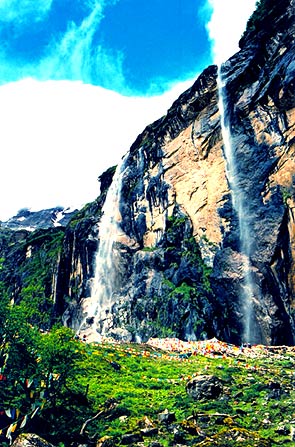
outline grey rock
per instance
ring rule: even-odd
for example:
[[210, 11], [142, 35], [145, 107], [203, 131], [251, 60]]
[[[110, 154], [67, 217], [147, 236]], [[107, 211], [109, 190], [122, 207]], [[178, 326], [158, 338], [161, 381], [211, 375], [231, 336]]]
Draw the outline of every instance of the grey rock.
[[187, 383], [186, 388], [187, 394], [197, 400], [201, 400], [204, 399], [209, 400], [214, 399], [218, 399], [222, 393], [223, 389], [223, 384], [221, 380], [217, 377], [213, 375], [201, 375], [192, 379]]
[[151, 437], [157, 435], [159, 431], [158, 428], [154, 427], [150, 427], [152, 428], [144, 428], [140, 430], [140, 433], [145, 437]]
[[175, 414], [174, 412], [169, 412], [167, 409], [163, 412], [158, 414], [158, 419], [159, 423], [164, 424], [169, 424], [173, 423], [176, 419]]
[[28, 433], [26, 434], [22, 434], [17, 437], [14, 442], [13, 441], [12, 447], [55, 447], [54, 445], [48, 442], [37, 435], [35, 434]]
[[121, 440], [121, 444], [125, 445], [129, 445], [143, 441], [143, 437], [141, 433], [133, 433], [129, 434], [126, 434], [122, 435]]

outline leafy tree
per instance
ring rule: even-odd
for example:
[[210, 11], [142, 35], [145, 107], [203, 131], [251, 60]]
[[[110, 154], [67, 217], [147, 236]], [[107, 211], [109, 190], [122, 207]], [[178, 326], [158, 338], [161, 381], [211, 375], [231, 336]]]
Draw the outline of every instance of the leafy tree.
[[61, 394], [63, 390], [67, 388], [68, 383], [74, 379], [79, 369], [77, 361], [81, 359], [83, 350], [81, 344], [74, 339], [72, 330], [62, 326], [56, 325], [49, 333], [45, 334], [39, 338], [38, 355], [38, 368], [41, 379], [45, 381], [46, 385], [46, 389], [50, 392], [50, 400], [55, 406], [57, 397]]
[[[28, 321], [30, 311], [24, 301], [19, 305], [8, 305], [5, 300], [0, 300], [1, 323], [1, 346], [0, 357], [1, 373], [5, 380], [0, 380], [0, 401], [3, 410], [17, 410], [19, 421], [38, 410], [38, 415], [32, 419], [28, 418], [28, 422], [37, 434], [41, 431], [50, 413], [58, 426], [61, 412], [58, 408], [63, 406], [69, 391], [73, 386], [77, 372], [77, 362], [81, 360], [84, 346], [74, 339], [73, 333], [70, 329], [60, 326], [54, 326], [51, 332], [42, 332]], [[20, 423], [18, 423], [14, 436], [21, 430]], [[75, 413], [77, 408], [73, 407], [70, 412]], [[16, 420], [12, 419], [8, 425]]]

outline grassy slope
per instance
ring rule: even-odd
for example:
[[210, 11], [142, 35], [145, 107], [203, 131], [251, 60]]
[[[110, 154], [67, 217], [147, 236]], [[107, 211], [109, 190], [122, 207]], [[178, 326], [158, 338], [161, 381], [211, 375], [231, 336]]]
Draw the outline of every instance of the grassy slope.
[[[154, 440], [165, 446], [174, 444], [201, 446], [258, 446], [295, 445], [290, 440], [290, 428], [295, 417], [293, 375], [295, 352], [291, 349], [284, 353], [268, 353], [258, 358], [251, 359], [243, 355], [223, 357], [219, 355], [214, 357], [199, 355], [184, 358], [140, 345], [107, 345], [85, 345], [85, 359], [81, 365], [80, 374], [70, 386], [71, 390], [87, 390], [85, 405], [81, 404], [70, 429], [78, 433], [82, 426], [81, 422], [100, 413], [98, 417], [86, 425], [84, 432], [85, 440], [93, 437], [98, 439], [109, 435], [108, 445], [120, 445], [123, 434], [140, 432], [140, 428], [146, 416], [158, 430], [158, 434], [151, 437], [143, 437], [143, 443], [148, 446]], [[224, 381], [224, 392], [219, 399], [213, 400], [194, 401], [186, 392], [185, 385], [190, 378], [199, 374], [214, 374]], [[158, 422], [158, 414], [166, 409], [175, 413], [176, 421], [168, 427]], [[73, 405], [73, 393], [67, 404], [65, 399], [60, 404], [64, 412]], [[280, 397], [272, 396], [273, 383], [280, 383]], [[108, 412], [109, 404], [116, 399], [116, 406]]]

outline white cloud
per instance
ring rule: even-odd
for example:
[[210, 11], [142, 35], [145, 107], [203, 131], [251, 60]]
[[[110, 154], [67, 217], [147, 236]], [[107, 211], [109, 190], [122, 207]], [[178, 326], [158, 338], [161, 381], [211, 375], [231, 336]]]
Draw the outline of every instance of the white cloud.
[[126, 97], [105, 89], [83, 84], [79, 82], [57, 81], [40, 82], [29, 79], [0, 87], [0, 120], [1, 124], [0, 141], [1, 154], [0, 177], [0, 220], [5, 220], [14, 214], [21, 208], [26, 207], [37, 210], [57, 206], [79, 206], [95, 199], [99, 193], [99, 185], [97, 178], [104, 170], [118, 162], [145, 126], [164, 114], [173, 102], [193, 81], [178, 84], [170, 91], [161, 96], [148, 98], [134, 97]]
[[[47, 54], [38, 65], [27, 66], [12, 60], [9, 64], [0, 63], [0, 77], [11, 80], [29, 73], [33, 78], [44, 79], [45, 82], [28, 79], [0, 86], [0, 120], [1, 124], [0, 145], [2, 158], [0, 168], [0, 220], [5, 220], [24, 206], [35, 210], [57, 206], [79, 206], [96, 198], [99, 193], [99, 186], [97, 178], [105, 169], [119, 162], [121, 156], [126, 153], [137, 136], [150, 123], [164, 114], [173, 102], [193, 81], [180, 83], [163, 95], [148, 98], [138, 97], [125, 97], [112, 91], [90, 85], [92, 77], [113, 89], [127, 90], [122, 68], [123, 55], [111, 52], [98, 45], [93, 51], [93, 37], [103, 17], [105, 5], [115, 4], [119, 0], [82, 0], [89, 6], [89, 13], [79, 25], [72, 22], [60, 40], [51, 42]], [[41, 0], [37, 3], [30, 0], [0, 0], [0, 10], [7, 19], [25, 20], [31, 14], [35, 16], [29, 20], [35, 20], [50, 9], [52, 0]], [[83, 79], [84, 83], [65, 81], [45, 81], [50, 78], [63, 79]], [[5, 61], [5, 52], [3, 48], [0, 52], [0, 60]]]
[[212, 14], [211, 19], [207, 26], [210, 38], [212, 41], [212, 47], [214, 62], [217, 64], [224, 62], [236, 52], [238, 51], [238, 42], [244, 31], [248, 20], [255, 8], [256, 0], [207, 0], [212, 10]]

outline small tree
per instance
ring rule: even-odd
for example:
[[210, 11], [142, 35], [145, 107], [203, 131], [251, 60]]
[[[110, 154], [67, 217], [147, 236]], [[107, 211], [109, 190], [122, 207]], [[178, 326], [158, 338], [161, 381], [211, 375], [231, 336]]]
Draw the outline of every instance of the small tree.
[[38, 366], [40, 378], [45, 382], [50, 402], [55, 407], [57, 403], [57, 400], [67, 388], [68, 382], [70, 382], [76, 377], [78, 366], [78, 362], [82, 357], [82, 345], [74, 339], [72, 330], [63, 326], [56, 325], [50, 332], [45, 334], [39, 339], [38, 354]]
[[[4, 435], [14, 423], [16, 427], [13, 431], [13, 438], [21, 431], [30, 429], [42, 435], [42, 431], [48, 420], [53, 421], [45, 430], [53, 436], [60, 431], [65, 431], [69, 421], [75, 417], [76, 409], [69, 398], [69, 409], [66, 408], [68, 396], [72, 391], [78, 368], [78, 362], [81, 361], [84, 345], [74, 339], [74, 334], [70, 329], [60, 326], [56, 326], [48, 333], [42, 332], [28, 322], [28, 310], [25, 304], [15, 305], [8, 305], [6, 301], [0, 299], [1, 339], [1, 349], [0, 353], [1, 365], [1, 373], [5, 380], [0, 380], [0, 395], [1, 409], [13, 411], [13, 415], [4, 428]], [[64, 421], [65, 427], [61, 421], [68, 412], [70, 416]], [[1, 445], [6, 445], [6, 439], [4, 438]], [[80, 419], [76, 429], [82, 425]], [[21, 423], [26, 420], [25, 426]]]

